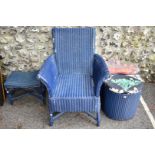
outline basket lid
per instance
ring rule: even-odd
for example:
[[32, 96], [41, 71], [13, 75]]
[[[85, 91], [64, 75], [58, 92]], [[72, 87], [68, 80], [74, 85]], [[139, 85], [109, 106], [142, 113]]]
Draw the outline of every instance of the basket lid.
[[107, 86], [112, 90], [115, 90], [115, 92], [122, 93], [136, 93], [142, 91], [143, 84], [142, 81], [141, 81], [138, 79], [137, 78], [126, 75], [116, 74], [118, 75], [113, 75], [110, 79], [106, 81]]

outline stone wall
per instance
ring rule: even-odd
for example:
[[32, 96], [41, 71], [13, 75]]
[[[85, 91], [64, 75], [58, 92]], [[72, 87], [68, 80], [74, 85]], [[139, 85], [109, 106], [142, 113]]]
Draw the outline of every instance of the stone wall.
[[155, 82], [155, 27], [98, 27], [97, 30], [97, 48], [104, 57], [108, 60], [112, 59], [117, 60], [117, 59], [133, 63], [137, 63], [140, 69], [140, 72], [142, 76], [146, 81], [151, 82]]
[[[96, 27], [97, 32], [96, 39], [96, 46], [98, 53], [102, 55], [106, 60], [117, 59], [138, 64], [140, 68], [142, 77], [149, 81], [155, 82], [155, 27]], [[50, 31], [52, 27], [36, 27], [28, 26], [26, 27], [0, 27], [0, 54], [3, 58], [4, 70], [3, 69], [4, 74], [8, 74], [14, 70], [22, 70], [26, 71], [30, 70], [39, 69], [44, 60], [52, 53], [52, 37]]]
[[12, 71], [17, 70], [22, 70], [26, 71], [30, 70], [39, 69], [44, 60], [52, 53], [52, 37], [50, 32], [51, 28], [52, 27], [0, 27], [0, 55], [5, 58], [3, 60], [4, 66], [4, 74], [9, 74], [11, 70]]

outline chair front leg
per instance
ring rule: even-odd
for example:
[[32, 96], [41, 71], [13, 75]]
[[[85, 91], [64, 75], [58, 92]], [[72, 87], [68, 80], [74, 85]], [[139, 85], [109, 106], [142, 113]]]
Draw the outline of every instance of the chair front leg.
[[52, 126], [53, 126], [54, 120], [54, 118], [53, 113], [50, 113], [50, 120], [49, 125]]
[[54, 121], [54, 117], [53, 113], [50, 102], [50, 99], [48, 97], [48, 108], [50, 117], [49, 121], [49, 125], [52, 126], [53, 126]]

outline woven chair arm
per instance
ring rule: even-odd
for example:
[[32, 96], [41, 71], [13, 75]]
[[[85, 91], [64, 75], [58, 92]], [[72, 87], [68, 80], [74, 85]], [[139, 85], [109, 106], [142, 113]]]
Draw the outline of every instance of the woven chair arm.
[[53, 55], [51, 56], [50, 56], [46, 59], [39, 72], [38, 76], [37, 76], [40, 81], [45, 85], [48, 91], [49, 96], [51, 97], [53, 93], [56, 86], [58, 73], [56, 64], [55, 60], [55, 56]]
[[109, 78], [109, 72], [108, 67], [105, 61], [100, 55], [96, 54], [94, 56], [93, 70], [93, 74], [94, 86], [95, 84], [94, 88], [95, 94], [97, 97], [100, 96], [100, 90], [102, 85], [105, 80]]

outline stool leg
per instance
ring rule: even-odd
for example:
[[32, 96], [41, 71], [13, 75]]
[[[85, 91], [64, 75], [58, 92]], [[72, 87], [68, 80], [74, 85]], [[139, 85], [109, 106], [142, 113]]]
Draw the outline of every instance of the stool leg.
[[48, 101], [48, 108], [50, 116], [49, 125], [52, 126], [53, 126], [54, 121], [54, 117], [53, 113], [54, 113], [52, 110], [49, 98]]
[[7, 95], [10, 105], [13, 105], [13, 97], [11, 93], [11, 90], [6, 89]]
[[46, 104], [46, 90], [43, 85], [41, 85], [38, 92], [39, 94], [39, 99], [44, 103], [42, 104]]
[[46, 104], [46, 90], [44, 86], [42, 84], [41, 88], [41, 92], [43, 100], [43, 104]]
[[100, 112], [97, 112], [97, 125], [99, 128], [100, 124]]
[[46, 96], [43, 96], [43, 104], [46, 104]]

